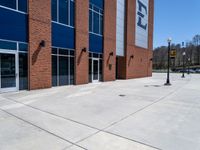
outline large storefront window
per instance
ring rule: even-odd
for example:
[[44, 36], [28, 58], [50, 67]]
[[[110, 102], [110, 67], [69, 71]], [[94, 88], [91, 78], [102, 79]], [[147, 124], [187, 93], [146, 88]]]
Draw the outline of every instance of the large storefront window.
[[27, 7], [28, 3], [27, 5], [27, 0], [0, 0], [0, 6], [1, 6], [13, 9], [19, 11], [26, 13], [27, 13]]
[[59, 23], [73, 27], [74, 27], [74, 15], [75, 7], [74, 0], [52, 0], [51, 4], [52, 6], [52, 12], [51, 10], [52, 14], [52, 20]]
[[0, 93], [2, 92], [15, 91], [20, 90], [24, 90], [28, 88], [28, 58], [27, 54], [28, 48], [28, 44], [26, 43], [12, 41], [4, 40], [0, 40]]
[[56, 48], [52, 48], [52, 85], [55, 86], [72, 85], [74, 84], [74, 51], [72, 50], [62, 49]]

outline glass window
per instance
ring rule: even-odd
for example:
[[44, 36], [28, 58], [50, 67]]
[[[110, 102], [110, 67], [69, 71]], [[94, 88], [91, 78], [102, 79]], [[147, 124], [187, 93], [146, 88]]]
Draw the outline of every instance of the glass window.
[[20, 11], [27, 12], [27, 0], [18, 0], [18, 10]]
[[16, 9], [16, 0], [0, 0], [0, 5], [14, 9]]
[[74, 83], [74, 57], [70, 57], [70, 85], [73, 85]]
[[99, 34], [99, 14], [95, 12], [93, 13], [94, 17], [93, 15], [94, 19], [94, 21], [93, 32]]
[[89, 30], [90, 32], [98, 34], [103, 35], [103, 11], [99, 8], [95, 6], [91, 6], [89, 10]]
[[92, 10], [90, 10], [89, 13], [89, 31], [92, 32], [93, 31], [92, 26], [92, 21], [93, 23], [92, 19], [93, 20], [92, 14]]
[[69, 13], [68, 15], [69, 11], [68, 8], [69, 4], [68, 6], [68, 0], [59, 0], [59, 22], [65, 24], [69, 24], [68, 19]]
[[92, 59], [89, 59], [89, 82], [92, 82]]
[[74, 26], [74, 18], [75, 18], [74, 14], [75, 10], [75, 6], [74, 1], [72, 1], [70, 0], [70, 26]]
[[28, 44], [23, 43], [19, 43], [19, 51], [28, 51]]
[[17, 43], [15, 42], [1, 41], [0, 42], [0, 49], [13, 50], [17, 50]]
[[51, 5], [52, 9], [51, 7], [52, 11], [51, 9], [52, 19], [53, 21], [57, 21], [57, 0], [53, 0], [51, 1]]
[[74, 52], [73, 50], [63, 49], [52, 48], [52, 86], [58, 86], [74, 84]]
[[52, 48], [52, 54], [57, 54], [57, 48]]
[[58, 70], [57, 65], [57, 56], [52, 56], [52, 86], [57, 86], [57, 68]]
[[104, 16], [100, 15], [100, 34], [103, 35], [103, 17]]
[[28, 89], [28, 58], [27, 53], [19, 53], [19, 88], [20, 90], [24, 90]]
[[65, 85], [69, 85], [69, 77], [68, 79], [69, 75], [68, 73], [69, 73], [68, 69], [69, 71], [68, 66], [69, 59], [68, 61], [68, 59], [70, 58], [61, 56], [59, 58], [59, 84], [60, 86]]
[[68, 50], [64, 49], [59, 49], [59, 54], [62, 55], [68, 55]]

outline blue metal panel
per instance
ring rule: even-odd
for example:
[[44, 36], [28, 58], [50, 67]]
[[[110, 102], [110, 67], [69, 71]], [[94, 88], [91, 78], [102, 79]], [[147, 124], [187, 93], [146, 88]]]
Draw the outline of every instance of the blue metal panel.
[[104, 7], [104, 0], [90, 0], [90, 3], [95, 5], [101, 8], [102, 10]]
[[2, 8], [0, 8], [0, 39], [12, 40], [15, 41], [28, 42], [28, 16], [25, 14], [24, 14], [17, 12]]
[[52, 23], [52, 46], [57, 47], [67, 48], [70, 49], [75, 49], [75, 29], [73, 28], [64, 26], [56, 23]]
[[90, 33], [89, 36], [89, 50], [90, 52], [99, 53], [103, 53], [103, 38], [104, 37], [100, 36]]

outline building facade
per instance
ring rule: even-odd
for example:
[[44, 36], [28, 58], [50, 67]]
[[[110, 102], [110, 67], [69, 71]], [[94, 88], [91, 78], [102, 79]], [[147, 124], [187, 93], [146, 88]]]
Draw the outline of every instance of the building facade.
[[112, 81], [119, 79], [127, 79], [151, 76], [152, 72], [153, 27], [154, 5], [154, 0], [45, 0], [12, 0], [8, 1], [4, 0], [0, 0], [0, 93], [5, 92], [23, 90], [29, 90], [47, 88], [55, 86], [73, 85], [77, 85], [97, 82]]

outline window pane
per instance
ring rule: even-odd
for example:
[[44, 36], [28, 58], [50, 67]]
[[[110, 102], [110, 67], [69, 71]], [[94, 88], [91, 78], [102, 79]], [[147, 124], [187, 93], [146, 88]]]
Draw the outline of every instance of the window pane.
[[89, 13], [89, 31], [92, 32], [93, 32], [92, 29], [92, 10], [90, 10]]
[[102, 81], [103, 81], [102, 71], [103, 69], [103, 65], [102, 67], [103, 63], [102, 65], [102, 59], [99, 59], [99, 80]]
[[73, 85], [74, 83], [74, 57], [71, 57], [70, 60], [70, 85]]
[[103, 35], [103, 16], [100, 15], [100, 34]]
[[94, 12], [93, 14], [94, 16], [93, 20], [94, 18], [94, 25], [93, 29], [94, 31], [92, 32], [99, 34], [99, 15], [98, 14]]
[[68, 50], [64, 49], [59, 49], [59, 54], [62, 55], [68, 55]]
[[59, 0], [59, 22], [67, 25], [69, 24], [68, 21], [68, 0]]
[[60, 86], [65, 85], [69, 85], [69, 76], [68, 71], [69, 73], [68, 68], [68, 57], [64, 57], [60, 56], [59, 59], [59, 85], [62, 85]]
[[52, 19], [53, 21], [57, 21], [57, 0], [52, 0], [51, 3], [51, 9]]
[[57, 54], [57, 48], [52, 48], [52, 54]]
[[0, 5], [14, 9], [16, 9], [16, 0], [0, 0]]
[[57, 56], [52, 56], [52, 86], [57, 86]]
[[17, 50], [17, 43], [13, 42], [4, 41], [0, 41], [0, 49], [14, 50]]
[[70, 0], [70, 25], [74, 27], [74, 19], [75, 15], [74, 17], [75, 6], [74, 2]]
[[89, 59], [89, 82], [92, 82], [92, 59]]
[[18, 10], [20, 11], [27, 12], [27, 0], [18, 0]]
[[19, 44], [19, 51], [28, 51], [28, 44], [20, 43]]
[[27, 53], [19, 53], [19, 89], [22, 90], [28, 89], [28, 58]]

